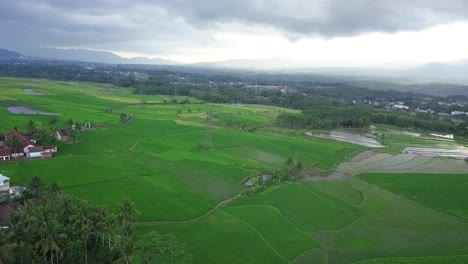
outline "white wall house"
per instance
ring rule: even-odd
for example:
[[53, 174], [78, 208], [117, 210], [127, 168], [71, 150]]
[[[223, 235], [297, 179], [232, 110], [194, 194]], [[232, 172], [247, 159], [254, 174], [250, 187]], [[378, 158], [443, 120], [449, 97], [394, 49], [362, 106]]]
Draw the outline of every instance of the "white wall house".
[[2, 174], [0, 174], [0, 192], [4, 192], [9, 191], [10, 185], [10, 179]]
[[4, 161], [12, 159], [11, 158], [11, 150], [9, 149], [0, 149], [0, 161]]
[[25, 148], [25, 153], [27, 158], [41, 158], [42, 156], [42, 152], [44, 152], [44, 147], [42, 146], [32, 146], [34, 147], [29, 147]]

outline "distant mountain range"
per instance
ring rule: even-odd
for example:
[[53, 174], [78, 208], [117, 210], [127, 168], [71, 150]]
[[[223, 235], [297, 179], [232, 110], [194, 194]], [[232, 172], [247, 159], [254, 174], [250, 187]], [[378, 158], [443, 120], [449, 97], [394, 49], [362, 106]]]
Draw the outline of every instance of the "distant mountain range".
[[244, 69], [242, 70], [271, 71], [293, 73], [313, 73], [336, 76], [367, 77], [372, 80], [376, 77], [390, 81], [397, 81], [411, 83], [420, 81], [429, 82], [452, 82], [468, 84], [468, 59], [445, 63], [431, 63], [407, 69], [401, 70], [371, 67], [362, 68], [358, 67], [329, 67], [323, 68], [311, 67], [307, 67], [302, 63], [293, 60], [285, 59], [243, 59], [212, 62], [203, 62], [188, 64], [184, 64], [179, 62], [157, 58], [152, 59], [144, 57], [124, 58], [111, 52], [82, 49], [29, 48], [24, 48], [18, 52], [0, 49], [0, 59], [37, 58], [104, 63], [111, 64], [140, 64], [163, 65], [182, 65], [195, 68], [214, 68], [234, 70]]
[[[66, 49], [44, 48], [29, 48], [19, 51], [24, 55], [23, 57], [53, 59], [59, 60], [78, 61], [114, 64], [143, 64], [166, 65], [175, 65], [180, 64], [179, 62], [157, 58], [152, 58], [152, 59], [143, 57], [125, 58], [117, 55], [111, 52], [82, 49]], [[0, 52], [0, 59], [13, 59], [22, 57], [20, 53], [2, 49]], [[7, 58], [8, 53], [10, 57]], [[4, 54], [5, 58], [1, 55]]]
[[307, 80], [345, 82], [371, 89], [409, 91], [441, 96], [458, 95], [468, 96], [468, 59], [444, 63], [432, 63], [406, 69], [393, 69], [366, 67], [368, 68], [352, 67], [330, 67], [322, 68], [306, 67], [294, 60], [282, 59], [264, 59], [230, 60], [214, 62], [205, 62], [186, 64], [159, 58], [152, 59], [143, 57], [125, 58], [110, 52], [80, 49], [33, 48], [35, 49], [20, 50], [21, 54], [17, 52], [4, 49], [0, 49], [0, 60], [6, 60], [29, 59], [33, 60], [52, 59], [68, 61], [80, 61], [113, 64], [137, 64], [171, 66], [173, 70], [190, 71], [194, 70], [203, 72], [217, 70], [225, 72], [244, 70], [253, 70], [258, 72], [275, 73], [293, 78], [305, 75]]
[[0, 60], [4, 60], [17, 59], [21, 58], [23, 56], [19, 53], [3, 49], [0, 49]]

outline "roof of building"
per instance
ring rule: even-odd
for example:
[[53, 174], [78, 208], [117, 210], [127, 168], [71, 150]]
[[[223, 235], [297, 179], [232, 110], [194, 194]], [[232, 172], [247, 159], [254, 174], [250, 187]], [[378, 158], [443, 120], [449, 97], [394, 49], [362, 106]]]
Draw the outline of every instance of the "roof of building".
[[0, 148], [0, 156], [10, 156], [11, 154], [11, 149], [5, 148]]
[[0, 223], [5, 224], [10, 224], [9, 217], [10, 214], [18, 211], [21, 204], [19, 201], [15, 202], [6, 204], [0, 205]]
[[44, 152], [40, 154], [44, 157], [52, 157], [53, 155], [53, 153], [51, 152]]
[[15, 134], [18, 139], [19, 144], [14, 148], [15, 153], [19, 153], [23, 152], [24, 148], [28, 146], [29, 145], [34, 145], [31, 141], [30, 139], [29, 139], [18, 131], [17, 130], [13, 130], [8, 133], [4, 135], [5, 139], [5, 141], [7, 141], [12, 137], [13, 137]]
[[44, 146], [45, 151], [46, 150], [50, 149], [54, 149], [58, 147], [56, 145], [52, 145], [50, 146]]
[[56, 132], [59, 133], [60, 136], [69, 136], [69, 134], [67, 130], [65, 129], [61, 129]]
[[35, 147], [30, 147], [28, 148], [29, 152], [40, 152], [44, 151], [44, 147], [42, 146], [33, 146]]

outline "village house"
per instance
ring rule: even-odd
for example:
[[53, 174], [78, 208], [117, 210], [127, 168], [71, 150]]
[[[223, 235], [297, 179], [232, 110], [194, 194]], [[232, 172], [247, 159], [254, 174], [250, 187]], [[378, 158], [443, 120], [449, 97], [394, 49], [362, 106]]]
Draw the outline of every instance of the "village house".
[[0, 192], [9, 192], [10, 188], [10, 179], [2, 174], [0, 172]]
[[13, 158], [24, 157], [25, 155], [25, 150], [30, 147], [34, 147], [35, 141], [34, 139], [28, 138], [16, 130], [13, 130], [8, 133], [4, 135], [5, 141], [6, 142], [8, 141], [15, 136], [16, 136], [18, 143], [12, 149], [11, 147], [12, 152], [11, 157]]
[[56, 136], [57, 140], [62, 141], [66, 141], [70, 140], [70, 137], [68, 131], [65, 129], [61, 129], [57, 131], [56, 132]]
[[17, 140], [17, 144], [11, 148], [6, 148], [4, 145], [0, 150], [0, 161], [5, 161], [9, 160], [23, 157], [30, 158], [47, 158], [52, 157], [53, 153], [57, 152], [57, 146], [42, 146], [38, 145], [35, 139], [31, 137], [25, 136], [16, 130], [13, 130], [8, 133], [4, 135], [5, 141], [6, 142], [10, 140], [15, 136]]
[[27, 158], [40, 158], [42, 156], [42, 152], [44, 152], [44, 147], [42, 146], [31, 146], [33, 147], [29, 147], [25, 148], [24, 152]]
[[9, 149], [5, 147], [0, 147], [0, 161], [4, 161], [12, 159], [11, 158], [11, 149]]

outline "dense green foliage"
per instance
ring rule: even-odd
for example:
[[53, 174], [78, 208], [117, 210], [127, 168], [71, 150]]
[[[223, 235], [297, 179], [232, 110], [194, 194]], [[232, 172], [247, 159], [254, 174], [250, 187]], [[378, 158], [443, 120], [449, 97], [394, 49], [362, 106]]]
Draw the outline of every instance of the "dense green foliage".
[[153, 263], [178, 264], [185, 264], [191, 262], [191, 255], [184, 251], [186, 246], [177, 241], [176, 237], [172, 234], [166, 234], [162, 235], [154, 231], [146, 234], [142, 236], [136, 244], [136, 249], [133, 254], [133, 263], [149, 264]]
[[368, 107], [331, 107], [323, 106], [317, 109], [311, 109], [303, 110], [301, 114], [293, 113], [281, 113], [277, 118], [277, 124], [282, 127], [296, 129], [318, 129], [329, 130], [339, 128], [367, 128], [371, 123], [376, 124], [381, 124], [390, 125], [407, 129], [413, 129], [425, 131], [434, 131], [448, 133], [452, 133], [459, 137], [464, 137], [468, 136], [468, 122], [462, 122], [456, 123], [448, 119], [442, 119], [429, 115], [420, 114], [413, 116], [405, 112], [394, 112], [384, 111]]
[[121, 208], [117, 214], [109, 212], [106, 208], [89, 205], [86, 201], [75, 198], [63, 193], [54, 185], [48, 189], [44, 189], [35, 177], [27, 194], [31, 199], [26, 198], [18, 213], [11, 215], [10, 228], [1, 231], [3, 237], [1, 246], [5, 251], [2, 257], [10, 263], [112, 263], [116, 260], [120, 259], [131, 253], [128, 243], [133, 243], [133, 232], [127, 232], [127, 225], [131, 225], [132, 211], [132, 206], [128, 201], [124, 201]]
[[125, 198], [115, 214], [104, 207], [94, 206], [85, 201], [63, 193], [57, 183], [53, 183], [50, 187], [45, 187], [39, 177], [35, 176], [32, 179], [28, 189], [20, 198], [21, 203], [19, 211], [10, 215], [11, 220], [9, 226], [0, 232], [0, 259], [7, 263], [141, 263], [185, 263], [190, 263], [190, 256], [184, 252], [185, 245], [178, 242], [172, 234], [160, 235], [156, 233], [149, 233], [140, 239], [135, 236], [133, 227], [135, 210], [131, 201]]

